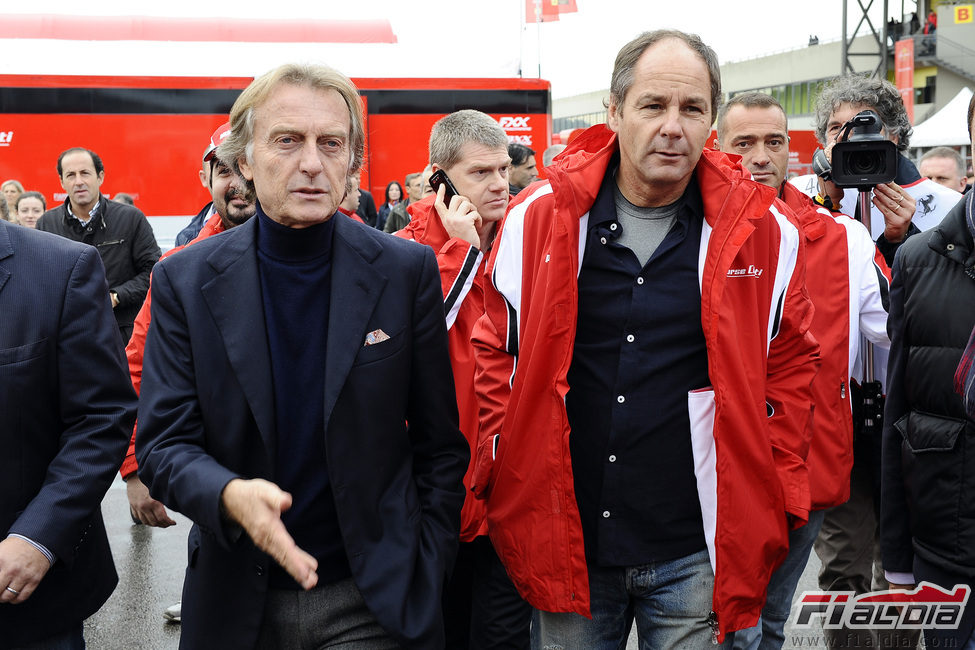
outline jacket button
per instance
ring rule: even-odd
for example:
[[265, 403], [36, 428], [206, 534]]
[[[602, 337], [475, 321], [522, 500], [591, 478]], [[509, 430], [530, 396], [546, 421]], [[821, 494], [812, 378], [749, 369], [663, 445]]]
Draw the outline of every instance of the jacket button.
[[638, 277], [637, 280], [637, 284], [640, 285], [644, 284], [644, 278], [642, 277]]
[[617, 398], [618, 403], [622, 404], [623, 403], [625, 402], [625, 398], [623, 395], [619, 395]]
[[610, 512], [607, 510], [602, 513], [603, 518], [609, 518], [610, 516]]

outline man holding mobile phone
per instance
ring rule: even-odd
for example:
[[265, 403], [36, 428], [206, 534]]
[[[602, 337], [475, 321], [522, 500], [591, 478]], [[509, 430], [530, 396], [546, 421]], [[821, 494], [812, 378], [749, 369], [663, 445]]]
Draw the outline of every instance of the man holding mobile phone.
[[[450, 353], [462, 431], [473, 446], [478, 434], [478, 409], [474, 393], [474, 352], [470, 337], [473, 326], [483, 313], [484, 264], [495, 237], [497, 226], [508, 206], [508, 172], [510, 163], [505, 132], [493, 118], [476, 110], [462, 110], [440, 118], [431, 131], [429, 150], [433, 173], [429, 180], [436, 193], [411, 206], [412, 221], [396, 235], [430, 246], [436, 253], [442, 284]], [[461, 515], [460, 548], [455, 568], [445, 594], [445, 620], [447, 648], [528, 648], [530, 609], [517, 593], [486, 534], [485, 503], [470, 494], [470, 469], [465, 477], [467, 495]]]

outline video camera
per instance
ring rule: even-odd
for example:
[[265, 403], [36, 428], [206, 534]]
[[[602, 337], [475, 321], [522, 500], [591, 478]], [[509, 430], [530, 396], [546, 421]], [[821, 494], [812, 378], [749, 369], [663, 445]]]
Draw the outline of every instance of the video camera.
[[866, 110], [859, 113], [842, 126], [832, 150], [832, 167], [823, 150], [818, 150], [814, 156], [813, 167], [816, 174], [842, 188], [857, 188], [862, 191], [867, 191], [876, 185], [893, 181], [896, 175], [898, 159], [896, 145], [881, 135], [882, 123], [879, 117], [874, 111]]

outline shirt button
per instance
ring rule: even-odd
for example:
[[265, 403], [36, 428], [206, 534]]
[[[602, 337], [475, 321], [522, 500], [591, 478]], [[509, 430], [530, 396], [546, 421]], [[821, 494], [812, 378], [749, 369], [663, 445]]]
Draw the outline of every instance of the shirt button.
[[644, 278], [642, 277], [638, 277], [637, 280], [637, 284], [641, 285], [644, 284]]
[[623, 395], [619, 395], [617, 398], [618, 403], [622, 404], [623, 403], [625, 402], [625, 398]]
[[614, 223], [610, 225], [610, 229], [613, 231], [617, 230], [618, 226], [616, 223]]
[[610, 516], [610, 512], [608, 511], [604, 511], [601, 515], [605, 518], [609, 518]]
[[601, 244], [605, 245], [607, 243], [607, 239], [605, 237], [601, 237], [600, 240]]
[[634, 342], [635, 338], [632, 334], [628, 335], [627, 334], [626, 340], [631, 343]]
[[613, 463], [616, 462], [617, 458], [616, 455], [610, 455], [608, 459], [609, 461], [609, 462]]

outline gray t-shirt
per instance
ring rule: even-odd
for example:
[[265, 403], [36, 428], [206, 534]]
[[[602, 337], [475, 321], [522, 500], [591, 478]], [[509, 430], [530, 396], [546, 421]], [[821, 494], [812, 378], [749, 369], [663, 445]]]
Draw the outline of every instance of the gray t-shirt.
[[629, 202], [622, 194], [618, 186], [614, 186], [614, 195], [617, 217], [622, 231], [617, 243], [627, 247], [634, 253], [643, 267], [669, 232], [675, 221], [681, 204], [680, 200], [668, 205], [659, 207], [639, 207]]

